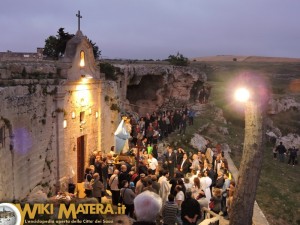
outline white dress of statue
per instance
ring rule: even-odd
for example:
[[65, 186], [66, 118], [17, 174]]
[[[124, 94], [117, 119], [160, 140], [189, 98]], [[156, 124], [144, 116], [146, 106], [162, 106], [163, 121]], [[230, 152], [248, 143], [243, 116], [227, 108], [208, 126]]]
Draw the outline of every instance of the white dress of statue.
[[212, 181], [210, 177], [206, 176], [207, 177], [201, 177], [200, 180], [200, 187], [204, 192], [206, 196], [206, 198], [208, 201], [209, 203], [212, 196], [211, 195], [210, 187], [212, 183]]
[[[132, 125], [130, 124], [130, 120], [126, 120], [125, 124], [124, 122], [126, 132], [129, 134], [131, 134], [132, 130]], [[123, 153], [127, 153], [129, 150], [129, 140], [131, 137], [130, 135], [129, 137], [125, 142], [122, 152]]]
[[117, 129], [114, 134], [115, 136], [115, 150], [117, 154], [120, 154], [123, 150], [126, 143], [127, 142], [130, 135], [127, 131], [124, 120], [122, 119]]

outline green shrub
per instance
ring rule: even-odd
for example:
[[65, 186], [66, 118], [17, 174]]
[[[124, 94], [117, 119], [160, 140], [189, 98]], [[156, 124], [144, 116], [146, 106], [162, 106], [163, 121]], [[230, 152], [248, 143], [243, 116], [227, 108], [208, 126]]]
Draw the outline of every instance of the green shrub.
[[99, 66], [100, 66], [100, 70], [105, 74], [105, 77], [106, 79], [115, 81], [117, 80], [116, 69], [112, 64], [108, 63], [100, 63]]
[[189, 63], [188, 58], [184, 57], [183, 55], [178, 52], [177, 55], [169, 55], [168, 60], [171, 65], [180, 66], [188, 66]]

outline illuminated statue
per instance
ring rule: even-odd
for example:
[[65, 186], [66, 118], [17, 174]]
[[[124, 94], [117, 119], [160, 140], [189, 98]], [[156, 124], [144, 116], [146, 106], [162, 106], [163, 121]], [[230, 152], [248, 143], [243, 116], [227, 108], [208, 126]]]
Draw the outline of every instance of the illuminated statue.
[[130, 138], [131, 128], [130, 119], [127, 119], [127, 117], [123, 117], [115, 133], [115, 149], [117, 154], [124, 153], [128, 152], [129, 148], [129, 144], [128, 139]]

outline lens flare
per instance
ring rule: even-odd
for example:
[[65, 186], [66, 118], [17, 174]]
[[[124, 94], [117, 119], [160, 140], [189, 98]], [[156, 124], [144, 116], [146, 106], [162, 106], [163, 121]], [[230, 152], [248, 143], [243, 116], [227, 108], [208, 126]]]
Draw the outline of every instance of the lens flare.
[[235, 93], [235, 99], [240, 102], [245, 102], [249, 100], [250, 96], [250, 95], [249, 91], [245, 88], [240, 88], [236, 90]]

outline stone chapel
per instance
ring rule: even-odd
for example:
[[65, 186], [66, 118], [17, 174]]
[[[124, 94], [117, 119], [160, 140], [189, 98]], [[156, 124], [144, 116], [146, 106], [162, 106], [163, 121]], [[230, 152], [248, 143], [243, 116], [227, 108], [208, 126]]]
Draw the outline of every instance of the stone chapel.
[[[18, 62], [12, 61], [0, 62], [0, 79], [10, 84], [0, 88], [0, 179], [0, 202], [25, 199], [29, 194], [41, 191], [49, 196], [54, 195], [58, 190], [65, 191], [69, 182], [82, 182], [84, 178], [84, 170], [89, 164], [89, 156], [95, 151], [107, 152], [114, 143], [113, 133], [120, 119], [119, 111], [112, 111], [107, 103], [107, 98], [116, 99], [118, 95], [118, 90], [114, 82], [106, 81], [95, 61], [91, 44], [79, 29], [76, 34], [67, 44], [64, 57], [57, 61], [50, 61]], [[37, 73], [48, 74], [46, 79], [36, 79], [32, 77], [28, 78], [29, 74], [33, 75]], [[59, 79], [49, 79], [49, 73], [59, 75]]]

